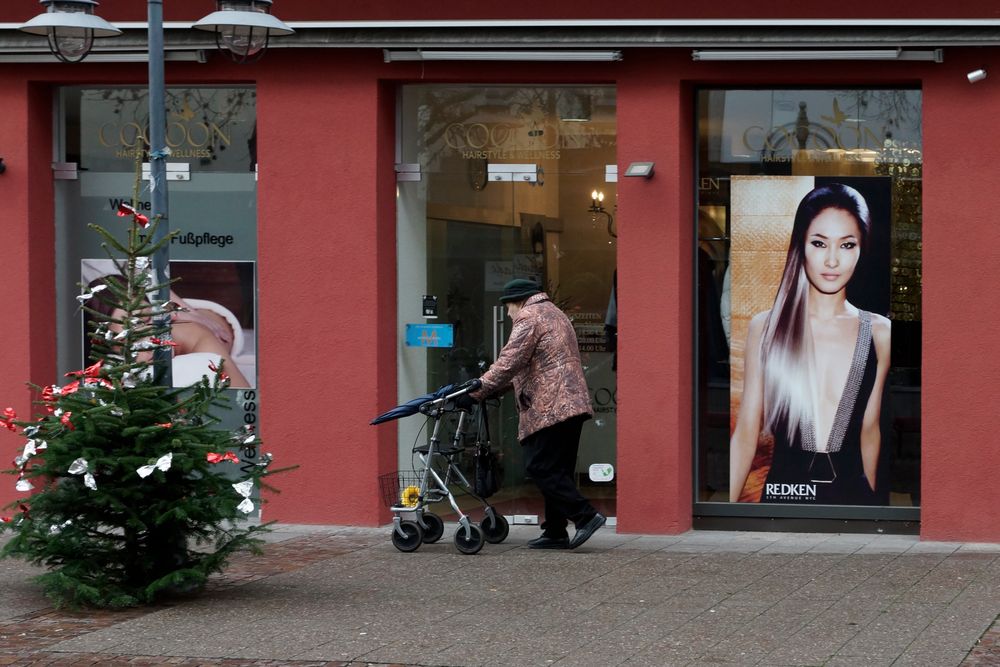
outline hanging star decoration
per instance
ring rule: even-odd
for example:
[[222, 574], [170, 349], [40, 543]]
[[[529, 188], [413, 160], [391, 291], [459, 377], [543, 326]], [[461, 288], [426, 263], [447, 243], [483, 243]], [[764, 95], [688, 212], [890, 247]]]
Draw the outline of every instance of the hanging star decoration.
[[82, 474], [83, 476], [85, 486], [91, 490], [96, 490], [97, 488], [95, 477], [89, 470], [89, 465], [85, 458], [78, 458], [72, 462], [68, 469], [68, 473], [75, 475]]
[[3, 412], [3, 417], [0, 417], [0, 425], [1, 425], [11, 431], [16, 431], [17, 427], [14, 423], [16, 419], [16, 413], [12, 407], [6, 407]]
[[80, 294], [76, 298], [81, 304], [84, 303], [92, 298], [97, 294], [102, 291], [108, 288], [108, 284], [100, 284], [95, 286], [89, 291]]
[[208, 368], [214, 373], [218, 376], [220, 386], [221, 385], [225, 385], [229, 383], [230, 379], [228, 375], [220, 370], [220, 369], [213, 361], [208, 362]]
[[126, 203], [122, 202], [118, 205], [117, 214], [120, 217], [126, 217], [131, 216], [136, 223], [141, 227], [145, 228], [149, 223], [149, 218], [142, 214], [138, 213], [134, 207]]
[[171, 452], [162, 456], [153, 463], [139, 467], [136, 471], [141, 478], [145, 478], [152, 474], [156, 469], [165, 472], [171, 468], [173, 452]]
[[47, 443], [43, 441], [37, 441], [33, 439], [29, 439], [24, 446], [21, 455], [15, 457], [14, 462], [15, 467], [22, 468], [32, 456], [36, 455], [39, 450], [47, 449]]
[[161, 346], [173, 347], [177, 347], [177, 343], [175, 341], [164, 338], [152, 337], [148, 340], [154, 345]]
[[67, 519], [66, 521], [60, 524], [56, 525], [50, 525], [49, 530], [50, 535], [54, 535], [60, 533], [63, 529], [72, 524], [72, 519]]
[[253, 479], [249, 479], [241, 482], [232, 484], [232, 486], [237, 493], [244, 498], [236, 508], [245, 514], [249, 514], [254, 508], [253, 502], [251, 501], [250, 497], [253, 487]]
[[75, 430], [75, 427], [71, 421], [72, 413], [71, 411], [61, 413], [60, 418], [60, 422], [69, 430]]
[[245, 425], [234, 432], [233, 431], [232, 440], [242, 448], [245, 448], [253, 444], [257, 439], [254, 426], [252, 425]]

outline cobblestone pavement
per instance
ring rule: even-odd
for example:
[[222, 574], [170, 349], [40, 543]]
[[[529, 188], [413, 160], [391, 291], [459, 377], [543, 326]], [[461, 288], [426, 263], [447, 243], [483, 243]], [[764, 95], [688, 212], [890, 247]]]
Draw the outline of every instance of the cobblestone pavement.
[[932, 667], [1000, 665], [1000, 545], [926, 543], [907, 536], [692, 532], [677, 537], [621, 535], [606, 527], [578, 551], [532, 551], [522, 547], [538, 528], [514, 527], [506, 543], [486, 546], [476, 557], [459, 555], [450, 540], [454, 525], [438, 544], [426, 544], [412, 554], [399, 553], [389, 544], [388, 529], [282, 526], [269, 536], [263, 557], [242, 555], [200, 595], [140, 610], [71, 612], [52, 609], [29, 580], [35, 569], [17, 561], [0, 561], [0, 665], [119, 665], [360, 667], [370, 665], [405, 667], [649, 665], [734, 665], [803, 666], [907, 665]]

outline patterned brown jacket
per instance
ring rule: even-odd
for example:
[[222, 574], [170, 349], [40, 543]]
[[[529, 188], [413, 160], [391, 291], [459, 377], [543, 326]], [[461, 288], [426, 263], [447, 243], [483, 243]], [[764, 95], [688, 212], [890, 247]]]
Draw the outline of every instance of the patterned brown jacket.
[[513, 386], [519, 416], [518, 439], [522, 441], [535, 432], [578, 415], [592, 415], [591, 403], [581, 361], [575, 332], [569, 319], [543, 292], [529, 298], [515, 318], [510, 336], [497, 359], [481, 378], [483, 387], [472, 395], [476, 398], [500, 394]]

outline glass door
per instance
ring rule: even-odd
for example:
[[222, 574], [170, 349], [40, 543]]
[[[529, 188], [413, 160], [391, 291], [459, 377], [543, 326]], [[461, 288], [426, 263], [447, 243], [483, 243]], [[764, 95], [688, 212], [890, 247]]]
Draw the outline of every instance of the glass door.
[[[498, 300], [504, 284], [512, 278], [535, 278], [574, 322], [596, 415], [584, 427], [577, 469], [580, 489], [603, 513], [615, 515], [615, 395], [614, 357], [606, 330], [614, 281], [616, 245], [615, 194], [615, 90], [611, 87], [548, 87], [416, 85], [403, 87], [400, 106], [400, 156], [398, 169], [399, 397], [401, 402], [443, 385], [481, 375], [506, 341], [511, 324]], [[523, 459], [517, 437], [517, 414], [510, 395], [502, 397], [489, 413], [492, 442], [501, 449], [505, 470], [504, 488], [490, 501], [515, 523], [534, 523], [542, 512], [541, 496], [523, 471]], [[412, 447], [424, 437], [419, 418], [400, 421], [400, 470], [412, 467]], [[433, 346], [424, 346], [412, 332], [415, 326], [442, 335], [422, 337]]]

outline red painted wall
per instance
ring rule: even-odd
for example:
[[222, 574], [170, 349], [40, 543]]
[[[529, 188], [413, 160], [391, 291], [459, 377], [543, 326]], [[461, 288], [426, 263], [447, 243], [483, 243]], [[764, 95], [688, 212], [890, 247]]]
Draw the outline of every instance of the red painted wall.
[[[24, 382], [33, 378], [53, 379], [55, 371], [55, 341], [54, 276], [51, 256], [54, 250], [54, 235], [52, 208], [53, 196], [50, 160], [40, 161], [37, 156], [51, 156], [51, 107], [46, 90], [21, 79], [0, 77], [0, 148], [7, 169], [0, 177], [0, 282], [3, 287], [3, 324], [0, 328], [0, 405], [14, 408], [19, 417], [26, 418], [32, 414], [32, 394]], [[4, 430], [0, 437], [4, 455], [10, 454], [8, 461], [21, 451], [25, 439]], [[0, 507], [14, 498], [14, 479], [5, 476], [0, 487]]]
[[618, 161], [620, 173], [632, 161], [655, 161], [653, 179], [620, 178], [618, 186], [619, 232], [618, 249], [619, 349], [618, 372], [618, 531], [625, 532], [676, 533], [689, 529], [692, 521], [692, 326], [693, 160], [690, 94], [680, 78], [661, 74], [683, 64], [680, 54], [665, 57], [661, 51], [631, 54], [623, 64], [618, 82]]
[[958, 54], [933, 70], [924, 81], [923, 280], [922, 509], [921, 536], [932, 539], [1000, 542], [1000, 448], [996, 443], [996, 420], [998, 415], [1000, 364], [997, 346], [1000, 317], [991, 271], [1000, 264], [1000, 238], [997, 213], [1000, 209], [998, 154], [1000, 149], [994, 123], [1000, 104], [1000, 87], [994, 78], [972, 86], [966, 82], [965, 72], [997, 62], [1000, 50], [984, 49]]
[[380, 60], [371, 53], [313, 53], [305, 65], [298, 54], [274, 52], [254, 70], [258, 79], [259, 203], [259, 367], [262, 396], [262, 433], [271, 451], [286, 453], [276, 463], [298, 463], [301, 467], [274, 480], [282, 491], [265, 510], [266, 517], [304, 523], [376, 524], [386, 517], [380, 509], [377, 480], [391, 448], [394, 467], [395, 445], [387, 431], [367, 426], [368, 420], [395, 401], [395, 357], [384, 341], [395, 339], [395, 242], [394, 193], [385, 183], [392, 175], [392, 155], [384, 147], [393, 145], [392, 98], [385, 99], [373, 64]]

